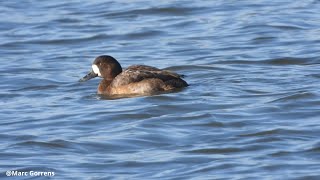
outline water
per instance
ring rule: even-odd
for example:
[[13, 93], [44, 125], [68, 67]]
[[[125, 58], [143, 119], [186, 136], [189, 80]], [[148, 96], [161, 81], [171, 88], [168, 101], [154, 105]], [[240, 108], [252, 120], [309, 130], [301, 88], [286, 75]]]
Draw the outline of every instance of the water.
[[[72, 0], [66, 1], [0, 1], [0, 72], [1, 76], [0, 93], [0, 165], [1, 179], [6, 177], [5, 172], [12, 169], [22, 172], [38, 171], [55, 173], [54, 179], [320, 179], [320, 127], [319, 123], [320, 115], [319, 67], [320, 53], [320, 0], [294, 1], [284, 0], [272, 2], [266, 0], [252, 1], [204, 1], [104, 1], [100, 0], [90, 1]], [[113, 55], [124, 67], [134, 64], [146, 64], [175, 71], [186, 75], [185, 80], [191, 85], [180, 92], [152, 96], [110, 100], [95, 94], [99, 79], [91, 80], [86, 83], [77, 83], [79, 79], [87, 73], [94, 58], [103, 54]], [[40, 179], [48, 179], [43, 176], [36, 176]], [[29, 175], [21, 179], [35, 177]]]

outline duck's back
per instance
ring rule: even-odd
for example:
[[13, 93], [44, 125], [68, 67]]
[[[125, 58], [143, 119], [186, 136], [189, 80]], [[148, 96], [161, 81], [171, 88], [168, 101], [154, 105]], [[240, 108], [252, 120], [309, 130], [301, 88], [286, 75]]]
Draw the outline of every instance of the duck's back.
[[125, 94], [153, 93], [161, 91], [173, 90], [179, 88], [189, 86], [184, 80], [182, 80], [180, 75], [166, 70], [162, 70], [154, 67], [142, 65], [134, 65], [129, 67], [117, 76], [115, 78], [110, 85], [110, 87], [114, 94], [118, 94], [126, 92]]

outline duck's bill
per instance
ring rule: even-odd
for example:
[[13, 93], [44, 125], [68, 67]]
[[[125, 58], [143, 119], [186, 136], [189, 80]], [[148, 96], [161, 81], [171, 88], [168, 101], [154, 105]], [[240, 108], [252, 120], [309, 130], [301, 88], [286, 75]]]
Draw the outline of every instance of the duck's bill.
[[79, 80], [79, 82], [84, 82], [89, 80], [98, 76], [98, 74], [95, 74], [92, 69], [89, 73]]

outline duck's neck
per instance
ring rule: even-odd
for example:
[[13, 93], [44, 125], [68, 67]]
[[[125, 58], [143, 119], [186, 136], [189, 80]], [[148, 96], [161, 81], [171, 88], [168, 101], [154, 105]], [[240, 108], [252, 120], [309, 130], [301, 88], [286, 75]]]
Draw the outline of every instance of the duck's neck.
[[98, 89], [98, 94], [103, 94], [107, 93], [107, 90], [112, 81], [112, 80], [103, 79], [99, 84]]

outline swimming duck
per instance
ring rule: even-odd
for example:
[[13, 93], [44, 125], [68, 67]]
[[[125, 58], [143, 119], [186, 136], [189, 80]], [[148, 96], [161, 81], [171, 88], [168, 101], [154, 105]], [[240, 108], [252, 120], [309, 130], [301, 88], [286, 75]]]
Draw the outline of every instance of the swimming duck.
[[127, 69], [123, 70], [120, 64], [116, 59], [111, 56], [105, 55], [96, 57], [93, 63], [91, 71], [85, 76], [78, 81], [83, 82], [88, 80], [99, 76], [99, 77], [103, 78], [100, 83], [98, 87], [97, 93], [107, 95], [128, 95], [133, 94], [138, 95], [153, 94], [162, 92], [166, 92], [176, 90], [180, 88], [188, 86], [187, 82], [181, 79], [181, 75], [170, 71], [164, 70], [159, 69], [151, 66], [141, 65], [133, 65], [128, 67]]

